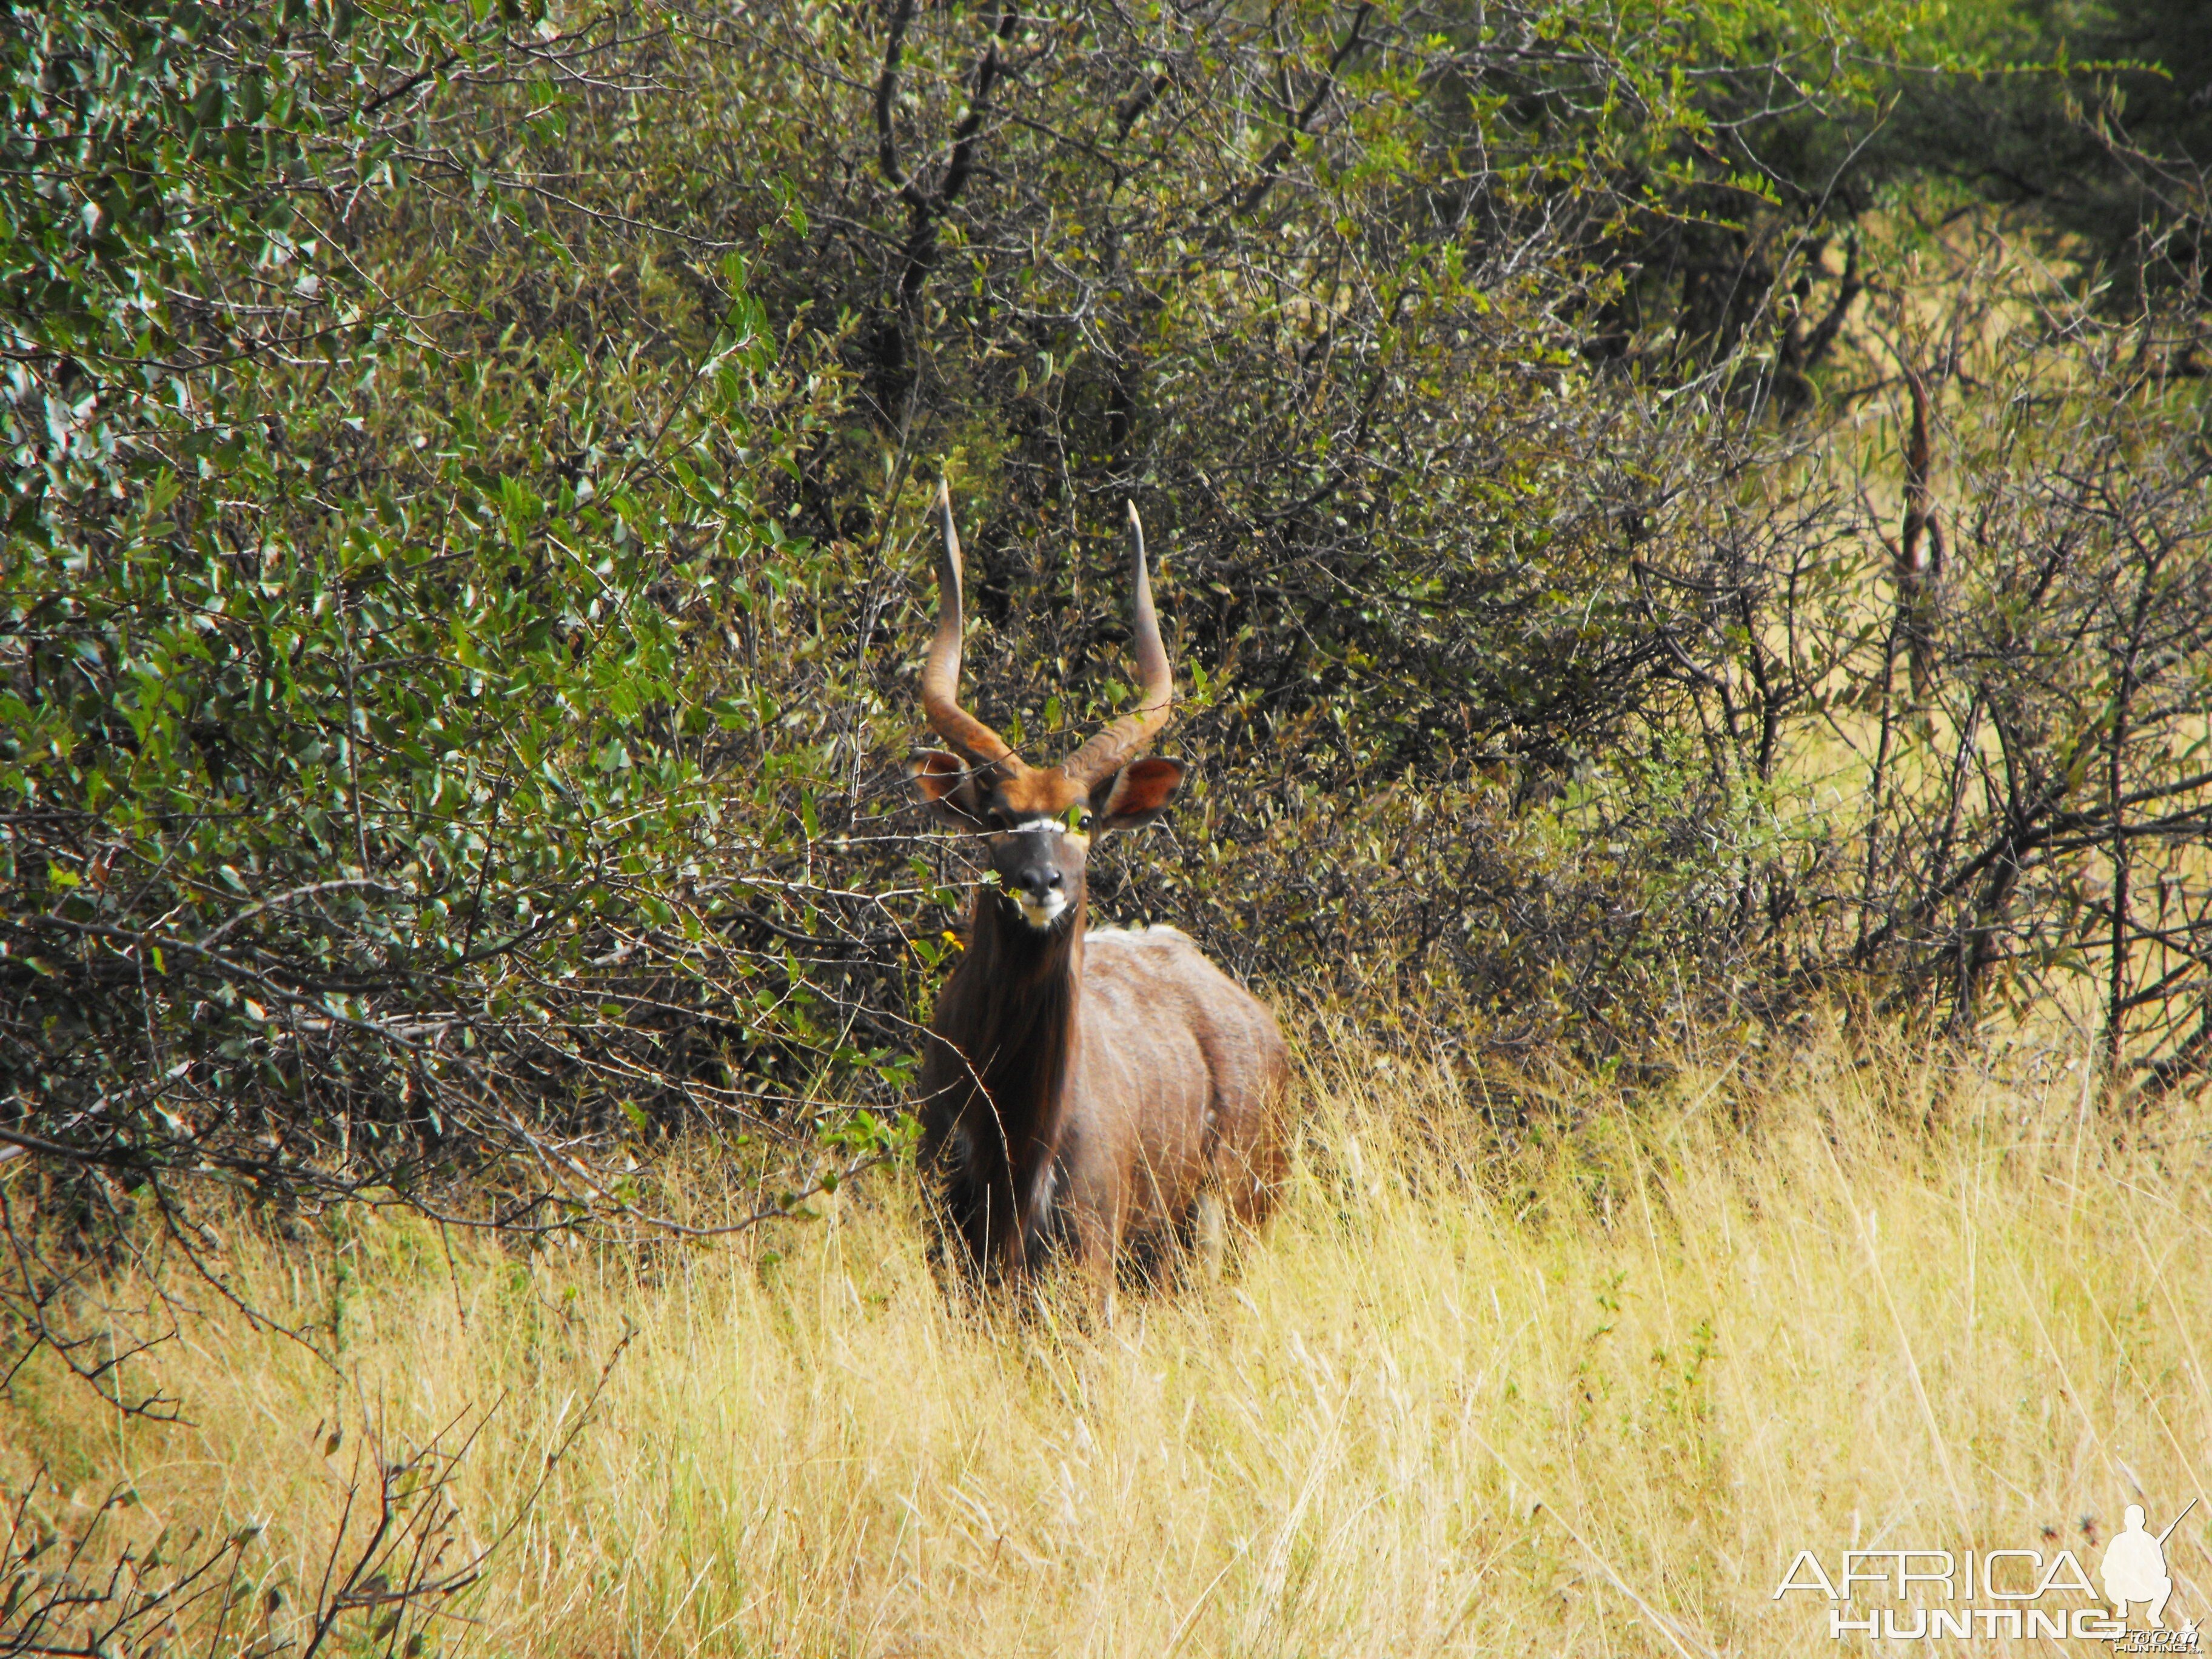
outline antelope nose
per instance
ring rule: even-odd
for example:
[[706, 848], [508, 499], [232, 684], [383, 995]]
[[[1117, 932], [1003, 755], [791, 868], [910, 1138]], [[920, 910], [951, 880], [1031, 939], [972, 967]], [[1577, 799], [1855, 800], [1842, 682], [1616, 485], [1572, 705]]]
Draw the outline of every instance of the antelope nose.
[[1034, 869], [1024, 872], [1018, 878], [1018, 886], [1036, 902], [1042, 902], [1048, 895], [1059, 893], [1064, 886], [1064, 878], [1060, 871], [1047, 869]]

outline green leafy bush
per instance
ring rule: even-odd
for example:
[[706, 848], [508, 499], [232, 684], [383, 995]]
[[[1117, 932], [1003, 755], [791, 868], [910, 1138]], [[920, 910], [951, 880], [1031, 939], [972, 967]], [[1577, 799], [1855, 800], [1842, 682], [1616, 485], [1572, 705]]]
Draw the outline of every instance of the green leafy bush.
[[[1797, 5], [1455, 8], [1035, 13], [950, 7], [550, 9], [283, 0], [239, 9], [61, 0], [10, 14], [0, 177], [7, 537], [0, 574], [0, 1144], [39, 1155], [46, 1208], [98, 1216], [193, 1170], [301, 1202], [395, 1195], [471, 1222], [647, 1217], [632, 1170], [639, 1141], [684, 1124], [754, 1137], [765, 1215], [886, 1151], [968, 866], [904, 809], [935, 479], [951, 477], [970, 551], [975, 701], [1034, 750], [1072, 744], [1122, 699], [1121, 501], [1152, 525], [1194, 779], [1176, 830], [1101, 859], [1104, 907], [1173, 916], [1240, 971], [1466, 1055], [1632, 1060], [1668, 1021], [1784, 1018], [1845, 983], [1971, 1031], [2003, 986], [2099, 975], [2118, 1073], [2195, 1076], [2206, 952], [2196, 870], [2203, 507], [2189, 381], [2202, 316], [2161, 289], [2121, 328], [2105, 295], [1962, 283], [1981, 308], [1938, 338], [1916, 271], [1948, 244], [1906, 213], [1910, 161], [1875, 145], [1920, 7], [1835, 19]], [[2021, 860], [2023, 824], [2050, 853], [2154, 856], [2163, 919]], [[1912, 434], [1850, 436], [1832, 415], [1911, 407]], [[1981, 504], [1966, 568], [1914, 560]], [[2172, 623], [2154, 640], [2094, 596], [2125, 591]], [[2059, 559], [2039, 587], [2014, 544]]]
[[458, 216], [497, 223], [507, 208], [473, 181], [456, 198], [408, 182], [458, 158], [415, 143], [441, 97], [591, 44], [470, 9], [279, 8], [244, 15], [83, 6], [58, 9], [14, 40], [6, 319], [14, 366], [0, 708], [0, 1034], [13, 1145], [141, 1182], [180, 1170], [226, 1171], [295, 1200], [394, 1192], [482, 1219], [452, 1176], [490, 1176], [509, 1224], [630, 1209], [624, 1144], [689, 1118], [828, 1134], [817, 1179], [888, 1143], [851, 1109], [893, 1102], [906, 1063], [898, 1026], [854, 1028], [843, 962], [811, 959], [823, 913], [874, 912], [872, 957], [890, 1016], [903, 1006], [895, 919], [817, 867], [854, 751], [878, 760], [879, 708], [848, 691], [828, 627], [852, 605], [850, 568], [786, 533], [758, 495], [812, 441], [841, 381], [780, 350], [733, 252], [684, 274], [678, 291], [613, 279], [665, 325], [658, 351], [615, 350], [584, 315], [519, 331], [544, 244], [518, 216], [507, 263], [472, 268]]

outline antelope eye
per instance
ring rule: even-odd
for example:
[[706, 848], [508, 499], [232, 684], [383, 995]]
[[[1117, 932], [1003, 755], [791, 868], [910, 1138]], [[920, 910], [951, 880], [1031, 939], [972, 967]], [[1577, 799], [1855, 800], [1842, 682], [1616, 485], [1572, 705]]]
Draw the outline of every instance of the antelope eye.
[[1088, 831], [1095, 815], [1086, 806], [1076, 805], [1069, 808], [1065, 815], [1065, 821], [1070, 830], [1079, 832]]
[[1009, 826], [1009, 820], [1005, 813], [994, 808], [988, 811], [985, 816], [986, 827], [993, 831], [1004, 832]]

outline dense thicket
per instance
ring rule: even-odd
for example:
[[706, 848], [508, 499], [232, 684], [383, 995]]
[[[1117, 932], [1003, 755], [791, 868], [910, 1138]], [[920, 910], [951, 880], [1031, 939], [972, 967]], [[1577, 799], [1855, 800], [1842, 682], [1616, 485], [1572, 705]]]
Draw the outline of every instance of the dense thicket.
[[2194, 1078], [2212, 1054], [2203, 838], [2212, 580], [2207, 546], [2201, 97], [2130, 58], [2122, 24], [1991, 8], [1943, 26], [1905, 3], [1859, 9], [1849, 35], [1794, 4], [1274, 7], [501, 6], [57, 3], [9, 12], [0, 168], [7, 535], [0, 641], [0, 1143], [34, 1161], [0, 1196], [99, 1212], [213, 1170], [296, 1201], [400, 1195], [476, 1221], [640, 1213], [633, 1143], [695, 1115], [774, 1141], [768, 1211], [895, 1140], [894, 1114], [967, 866], [957, 846], [922, 836], [902, 790], [935, 479], [951, 479], [973, 568], [975, 700], [1020, 741], [1049, 752], [1112, 710], [1124, 628], [1115, 527], [1125, 497], [1154, 526], [1195, 782], [1172, 834], [1124, 847], [1099, 880], [1107, 908], [1172, 916], [1241, 971], [1462, 1054], [1640, 1058], [1662, 1021], [1786, 1015], [1839, 987], [1971, 1034], [2007, 1000], [2080, 984], [2122, 1091]]

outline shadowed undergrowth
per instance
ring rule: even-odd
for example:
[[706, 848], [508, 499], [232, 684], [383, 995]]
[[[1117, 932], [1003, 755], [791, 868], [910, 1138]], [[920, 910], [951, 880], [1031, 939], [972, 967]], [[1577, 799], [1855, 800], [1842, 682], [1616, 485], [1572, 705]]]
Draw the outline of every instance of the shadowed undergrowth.
[[[2202, 1123], [2184, 1112], [2116, 1140], [2066, 1053], [2019, 1053], [1972, 1073], [1827, 1040], [1764, 1076], [1726, 1062], [1687, 1067], [1670, 1101], [1631, 1116], [1595, 1084], [1572, 1086], [1575, 1128], [1508, 1151], [1437, 1129], [1470, 1115], [1448, 1085], [1339, 1037], [1310, 1046], [1306, 1127], [1285, 1210], [1222, 1281], [1129, 1300], [1109, 1332], [1049, 1295], [1028, 1316], [949, 1302], [931, 1280], [908, 1176], [886, 1176], [774, 1238], [641, 1254], [557, 1248], [519, 1260], [392, 1215], [289, 1243], [234, 1218], [219, 1224], [234, 1287], [306, 1340], [258, 1328], [204, 1285], [176, 1287], [198, 1310], [127, 1370], [180, 1403], [182, 1422], [118, 1421], [56, 1368], [27, 1367], [0, 1412], [0, 1479], [19, 1502], [15, 1542], [51, 1531], [47, 1569], [100, 1517], [79, 1572], [164, 1534], [174, 1559], [195, 1528], [225, 1554], [222, 1586], [176, 1618], [177, 1651], [303, 1650], [321, 1623], [331, 1650], [536, 1655], [1054, 1653], [1801, 1653], [1826, 1640], [1825, 1601], [1771, 1593], [1801, 1547], [2075, 1547], [2087, 1564], [2132, 1501], [2163, 1523], [2193, 1498], [2211, 1440]], [[386, 1568], [386, 1587], [455, 1583], [386, 1607], [363, 1571], [343, 1607], [334, 1589], [385, 1512], [413, 1552]], [[2177, 1614], [2203, 1618], [2212, 1582], [2201, 1508], [2168, 1543]], [[725, 1200], [697, 1154], [679, 1196], [702, 1216]]]

